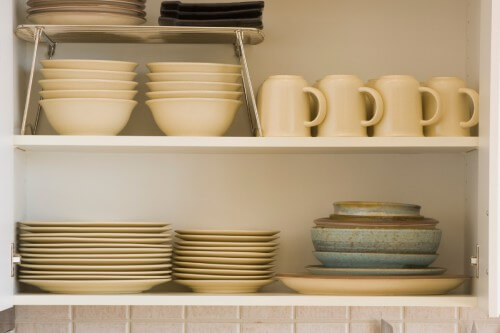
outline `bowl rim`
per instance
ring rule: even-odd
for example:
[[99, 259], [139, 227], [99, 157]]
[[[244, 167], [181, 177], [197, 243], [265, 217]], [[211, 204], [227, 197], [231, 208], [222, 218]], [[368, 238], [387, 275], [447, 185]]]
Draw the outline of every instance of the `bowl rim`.
[[116, 71], [108, 70], [88, 69], [80, 69], [60, 68], [42, 68], [41, 67], [40, 72], [51, 72], [49, 71], [56, 72], [75, 72], [90, 73], [109, 74], [111, 75], [119, 73], [122, 74], [133, 74], [137, 75], [138, 73], [134, 71]]
[[313, 254], [320, 253], [320, 254], [325, 253], [333, 253], [343, 255], [369, 255], [384, 256], [389, 255], [394, 256], [394, 255], [407, 257], [408, 256], [436, 256], [440, 255], [437, 252], [435, 253], [395, 253], [367, 252], [348, 252], [326, 251], [312, 251]]
[[80, 82], [84, 82], [88, 83], [92, 82], [105, 83], [125, 83], [130, 84], [132, 83], [136, 85], [139, 83], [136, 81], [114, 80], [98, 79], [43, 79], [38, 81], [39, 84], [53, 82], [59, 82], [63, 83], [68, 82], [66, 83]]
[[233, 86], [237, 86], [241, 87], [243, 85], [240, 83], [233, 83], [221, 82], [201, 81], [157, 81], [155, 82], [146, 82], [147, 85], [152, 84], [157, 84], [155, 85], [164, 84], [168, 84], [172, 85], [181, 83], [184, 84], [197, 84], [202, 83], [200, 84], [217, 85]]
[[179, 75], [177, 74], [186, 75], [192, 75], [211, 76], [215, 76], [240, 77], [243, 75], [239, 73], [227, 73], [207, 72], [194, 72], [190, 71], [188, 72], [156, 72], [146, 73], [147, 76], [171, 75]]
[[145, 64], [149, 67], [150, 66], [167, 65], [180, 66], [185, 65], [206, 66], [221, 66], [237, 68], [241, 68], [241, 65], [235, 64], [218, 63], [202, 62], [153, 62]]
[[190, 97], [186, 97], [184, 98], [171, 98], [151, 99], [146, 101], [146, 104], [150, 105], [149, 104], [165, 102], [200, 102], [200, 101], [207, 102], [218, 102], [235, 103], [242, 104], [242, 101], [233, 99], [215, 98], [202, 98]]
[[118, 103], [131, 103], [138, 104], [138, 101], [129, 99], [123, 99], [103, 98], [56, 98], [52, 99], [43, 99], [38, 102], [42, 104], [60, 102], [96, 102], [102, 101]]

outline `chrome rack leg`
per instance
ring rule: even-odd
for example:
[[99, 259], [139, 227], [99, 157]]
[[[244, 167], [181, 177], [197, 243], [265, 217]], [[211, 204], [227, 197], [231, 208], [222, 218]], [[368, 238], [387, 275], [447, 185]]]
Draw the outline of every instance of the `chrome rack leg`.
[[[46, 40], [48, 44], [48, 50], [47, 57], [48, 59], [52, 59], [55, 54], [57, 44], [50, 39], [42, 30], [42, 33]], [[32, 135], [36, 135], [42, 109], [40, 105], [38, 105], [34, 125], [30, 126]]]
[[34, 48], [32, 61], [30, 73], [27, 90], [25, 105], [21, 129], [21, 135], [25, 135], [27, 119], [32, 90], [34, 73], [36, 65], [38, 48], [43, 29], [41, 28], [36, 28], [34, 36]]
[[[240, 30], [236, 30], [236, 53], [240, 60], [240, 63], [242, 67], [243, 84], [245, 93], [245, 97], [247, 106], [247, 110], [252, 128], [253, 135], [258, 136], [263, 136], [261, 125], [256, 102], [255, 95], [253, 90], [251, 78], [250, 76], [244, 48], [243, 37], [243, 32]], [[254, 124], [253, 117], [256, 119]]]

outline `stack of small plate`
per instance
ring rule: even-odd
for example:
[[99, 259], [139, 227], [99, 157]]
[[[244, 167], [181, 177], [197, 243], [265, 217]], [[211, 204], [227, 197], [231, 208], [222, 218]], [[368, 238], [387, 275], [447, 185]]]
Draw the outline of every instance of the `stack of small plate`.
[[22, 222], [18, 224], [19, 252], [22, 258], [19, 270], [19, 281], [39, 288], [46, 291], [56, 293], [138, 293], [171, 280], [171, 260], [172, 248], [170, 244], [171, 237], [169, 224], [153, 222]]
[[42, 0], [29, 0], [27, 3], [29, 7], [27, 11], [28, 15], [28, 20], [36, 24], [76, 25], [138, 25], [142, 24], [146, 21], [145, 4], [146, 0]]
[[256, 292], [262, 287], [274, 281], [273, 263], [277, 248], [278, 231], [248, 230], [178, 230], [176, 235], [179, 239], [176, 243], [174, 257], [174, 272], [175, 282], [188, 287], [199, 293], [245, 293]]
[[238, 110], [241, 106], [242, 87], [241, 80], [241, 66], [230, 64], [204, 63], [185, 63], [163, 62], [147, 64], [151, 72], [148, 76], [151, 82], [146, 83], [151, 91], [146, 94], [150, 98], [146, 103], [149, 107], [158, 126], [166, 135], [177, 136], [222, 136], [230, 127]]
[[137, 93], [135, 89], [137, 82], [133, 81], [137, 74], [135, 70], [138, 64], [131, 62], [100, 60], [87, 60], [64, 59], [60, 60], [42, 60], [43, 69], [40, 70], [44, 80], [38, 81], [44, 90], [39, 93], [43, 99], [40, 103], [44, 110], [51, 125], [59, 134], [72, 135], [117, 135], [127, 124], [133, 110], [138, 103], [133, 99]]

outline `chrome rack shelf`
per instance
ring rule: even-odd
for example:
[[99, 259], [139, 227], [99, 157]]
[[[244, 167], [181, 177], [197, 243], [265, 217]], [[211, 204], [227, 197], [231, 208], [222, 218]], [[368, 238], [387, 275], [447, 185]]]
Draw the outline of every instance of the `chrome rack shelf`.
[[147, 43], [151, 44], [166, 43], [173, 43], [178, 44], [182, 43], [219, 44], [233, 44], [237, 42], [236, 37], [236, 32], [241, 31], [244, 37], [242, 43], [253, 45], [263, 42], [264, 36], [261, 30], [253, 28], [223, 27], [186, 27], [164, 26], [116, 26], [94, 25], [19, 25], [16, 30], [16, 34], [20, 39], [31, 42], [34, 42], [37, 29], [42, 28], [48, 39], [55, 43]]
[[25, 134], [27, 127], [32, 135], [36, 134], [41, 111], [39, 107], [33, 124], [27, 124], [28, 112], [32, 89], [34, 72], [36, 67], [38, 47], [40, 42], [45, 42], [49, 45], [48, 58], [52, 58], [55, 54], [57, 43], [129, 43], [162, 44], [234, 44], [236, 54], [242, 67], [243, 84], [249, 119], [253, 134], [257, 136], [262, 136], [262, 132], [254, 93], [245, 53], [244, 44], [256, 45], [260, 43], [265, 39], [262, 30], [251, 28], [229, 27], [185, 27], [163, 26], [117, 26], [95, 25], [19, 25], [16, 30], [16, 34], [20, 39], [34, 43], [33, 57], [32, 61], [21, 131], [21, 135]]

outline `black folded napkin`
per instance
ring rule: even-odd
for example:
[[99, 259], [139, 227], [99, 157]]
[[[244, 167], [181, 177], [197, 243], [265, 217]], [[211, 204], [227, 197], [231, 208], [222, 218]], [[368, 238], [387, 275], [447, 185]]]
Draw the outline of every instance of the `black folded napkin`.
[[264, 8], [264, 1], [233, 2], [229, 3], [183, 3], [180, 1], [163, 1], [161, 5], [161, 10], [173, 10], [195, 12], [216, 12], [231, 11], [253, 9], [260, 9]]
[[158, 21], [160, 26], [191, 26], [214, 27], [246, 27], [262, 29], [263, 27], [263, 23], [261, 18], [255, 18], [247, 19], [243, 18], [237, 19], [228, 19], [206, 20], [182, 20], [174, 18], [160, 17]]
[[262, 9], [256, 9], [236, 10], [217, 12], [187, 12], [175, 10], [165, 10], [161, 9], [161, 16], [164, 17], [174, 18], [186, 20], [205, 20], [222, 19], [253, 18], [258, 18], [262, 16]]

